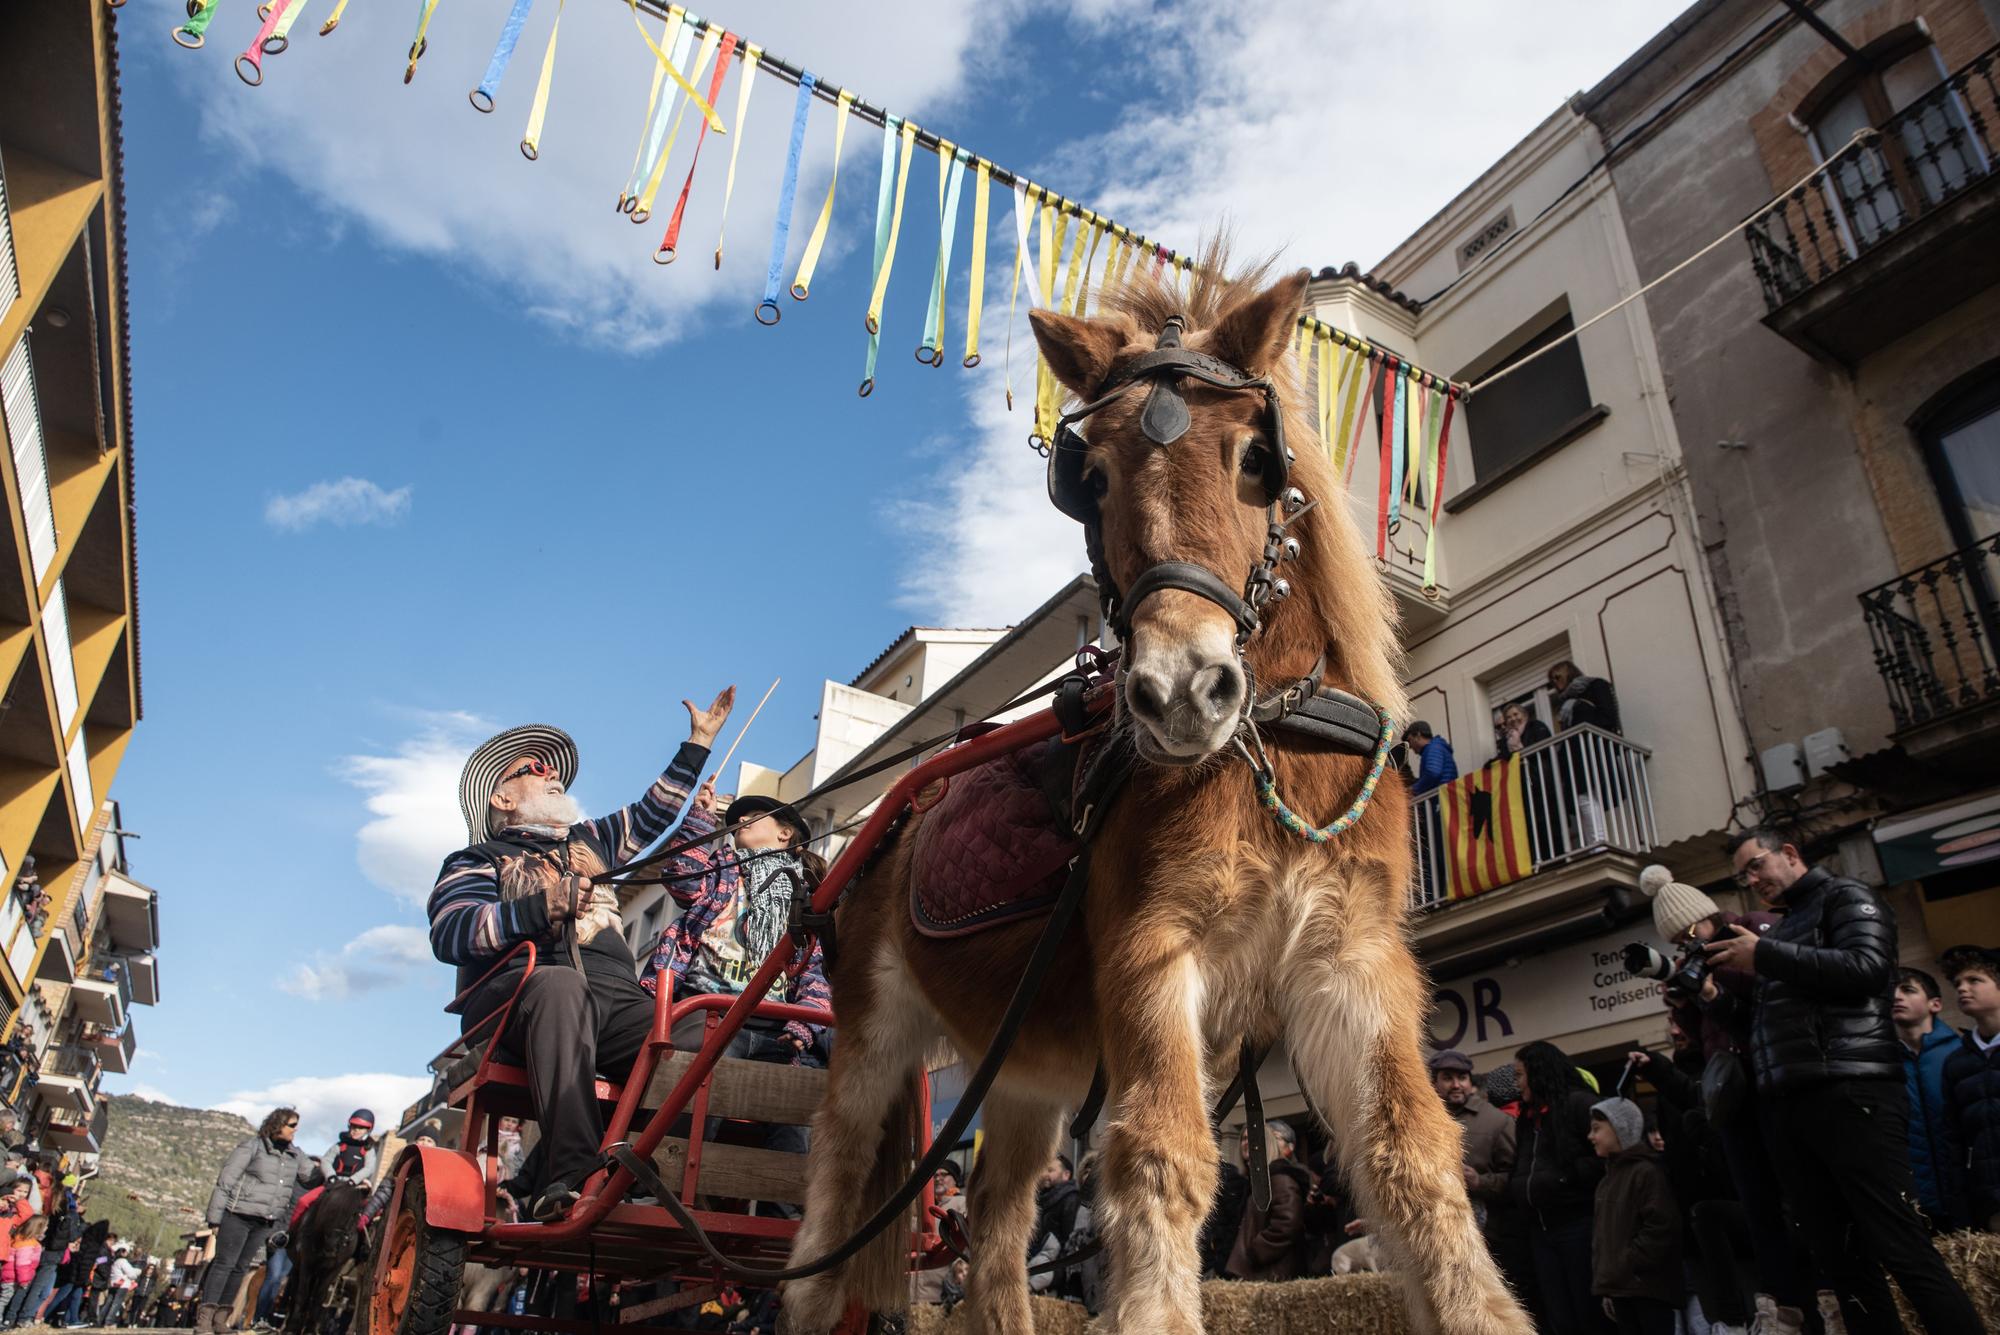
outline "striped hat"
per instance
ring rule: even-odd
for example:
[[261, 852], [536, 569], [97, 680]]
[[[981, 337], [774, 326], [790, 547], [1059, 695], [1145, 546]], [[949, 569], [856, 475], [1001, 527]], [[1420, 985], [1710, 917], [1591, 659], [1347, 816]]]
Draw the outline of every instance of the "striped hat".
[[482, 743], [470, 756], [461, 775], [459, 794], [470, 843], [481, 843], [490, 837], [487, 823], [491, 797], [503, 777], [503, 768], [520, 756], [533, 756], [553, 765], [566, 790], [573, 782], [578, 768], [578, 752], [575, 743], [564, 731], [549, 725], [533, 724], [508, 729]]

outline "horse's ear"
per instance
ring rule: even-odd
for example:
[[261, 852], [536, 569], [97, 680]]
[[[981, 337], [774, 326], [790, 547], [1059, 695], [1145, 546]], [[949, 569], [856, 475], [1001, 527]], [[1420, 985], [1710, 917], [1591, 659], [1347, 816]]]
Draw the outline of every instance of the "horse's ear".
[[1254, 296], [1235, 305], [1212, 327], [1211, 352], [1254, 376], [1264, 374], [1293, 339], [1310, 273], [1302, 268]]
[[1094, 398], [1127, 339], [1127, 327], [1122, 323], [1067, 315], [1043, 309], [1031, 309], [1028, 317], [1045, 361], [1057, 380], [1082, 400]]

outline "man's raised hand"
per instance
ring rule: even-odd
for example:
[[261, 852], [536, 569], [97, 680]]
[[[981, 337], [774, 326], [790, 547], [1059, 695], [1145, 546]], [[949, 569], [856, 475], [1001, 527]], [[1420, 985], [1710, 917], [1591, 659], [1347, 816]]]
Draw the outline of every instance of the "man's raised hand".
[[682, 700], [690, 719], [689, 741], [701, 746], [710, 748], [732, 709], [735, 697], [735, 688], [732, 684], [722, 690], [707, 710], [698, 709], [691, 700]]
[[715, 776], [710, 776], [700, 787], [693, 800], [694, 809], [712, 816], [717, 810], [715, 789]]

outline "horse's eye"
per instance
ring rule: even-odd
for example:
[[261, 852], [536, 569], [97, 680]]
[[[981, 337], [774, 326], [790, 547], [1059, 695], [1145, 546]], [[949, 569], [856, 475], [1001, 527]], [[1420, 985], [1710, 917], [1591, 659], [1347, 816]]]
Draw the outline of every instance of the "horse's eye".
[[1270, 463], [1269, 449], [1260, 444], [1252, 444], [1244, 451], [1240, 465], [1241, 472], [1246, 478], [1261, 479]]

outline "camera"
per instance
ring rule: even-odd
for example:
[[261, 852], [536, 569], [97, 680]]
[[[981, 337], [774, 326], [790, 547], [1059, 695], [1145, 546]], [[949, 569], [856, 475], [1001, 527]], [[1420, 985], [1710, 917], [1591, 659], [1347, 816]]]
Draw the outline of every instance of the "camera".
[[1669, 1000], [1686, 1001], [1698, 998], [1710, 970], [1703, 947], [1697, 943], [1689, 943], [1671, 960], [1644, 943], [1633, 942], [1623, 948], [1623, 962], [1628, 972], [1635, 976], [1664, 981]]

